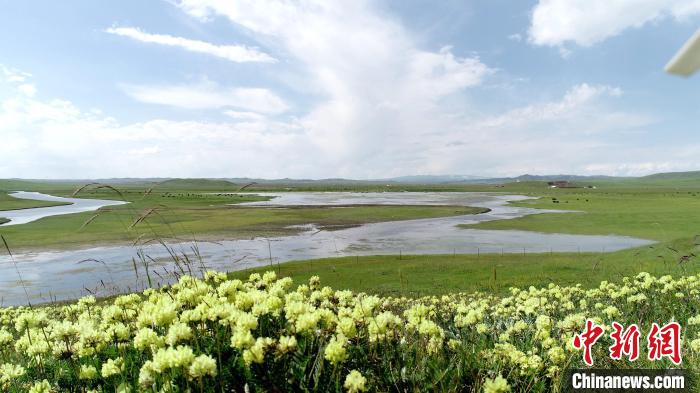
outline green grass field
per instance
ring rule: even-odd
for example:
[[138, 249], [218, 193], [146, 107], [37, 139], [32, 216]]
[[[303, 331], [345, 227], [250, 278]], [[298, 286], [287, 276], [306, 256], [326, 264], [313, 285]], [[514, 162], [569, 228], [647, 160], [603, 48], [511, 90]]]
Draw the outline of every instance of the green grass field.
[[661, 241], [669, 241], [682, 238], [688, 238], [700, 234], [700, 224], [697, 219], [696, 212], [700, 211], [700, 192], [690, 191], [623, 189], [613, 190], [590, 190], [572, 189], [570, 190], [554, 190], [538, 199], [518, 202], [514, 205], [546, 209], [571, 210], [579, 212], [570, 214], [538, 214], [512, 220], [495, 221], [481, 223], [473, 227], [484, 229], [518, 229], [545, 232], [552, 232], [578, 234], [610, 234], [625, 235]]

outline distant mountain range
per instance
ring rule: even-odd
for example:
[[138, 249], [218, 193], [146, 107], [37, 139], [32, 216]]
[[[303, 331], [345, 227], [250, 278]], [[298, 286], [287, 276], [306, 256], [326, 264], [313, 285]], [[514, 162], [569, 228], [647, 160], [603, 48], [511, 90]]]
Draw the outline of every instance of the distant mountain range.
[[414, 175], [412, 176], [403, 176], [377, 180], [380, 181], [384, 181], [404, 183], [445, 183], [468, 182], [483, 180], [484, 177], [465, 175]]
[[493, 184], [515, 182], [551, 181], [567, 181], [572, 182], [595, 181], [624, 180], [635, 179], [631, 177], [621, 177], [597, 175], [593, 176], [573, 175], [564, 174], [556, 175], [534, 175], [526, 174], [515, 177], [479, 179], [471, 182], [474, 183], [486, 183]]
[[287, 178], [281, 179], [237, 178], [217, 179], [226, 180], [238, 184], [256, 183], [261, 184], [317, 184], [322, 183], [345, 184], [369, 183], [386, 184], [394, 183], [399, 184], [455, 184], [459, 183], [468, 184], [499, 184], [517, 182], [547, 182], [551, 181], [588, 182], [623, 181], [649, 183], [684, 182], [700, 182], [700, 170], [691, 172], [681, 172], [661, 173], [639, 177], [631, 177], [595, 175], [591, 176], [564, 174], [550, 175], [536, 175], [526, 174], [514, 177], [488, 177], [469, 175], [414, 175], [380, 179], [361, 180], [340, 178], [316, 179], [291, 179]]
[[483, 177], [471, 175], [414, 175], [380, 179], [363, 180], [339, 178], [313, 179], [293, 179], [289, 178], [275, 179], [249, 178], [208, 178], [204, 179], [186, 178], [123, 178], [52, 180], [40, 179], [30, 179], [45, 182], [63, 182], [80, 183], [97, 182], [109, 184], [133, 184], [158, 183], [175, 187], [197, 183], [198, 186], [209, 186], [213, 188], [228, 186], [232, 183], [239, 186], [251, 183], [264, 184], [320, 184], [324, 183], [341, 184], [375, 183], [380, 184], [390, 183], [407, 184], [438, 184], [442, 183], [495, 184], [518, 182], [551, 181], [588, 182], [613, 181], [648, 182], [652, 183], [679, 182], [700, 182], [700, 171], [690, 171], [688, 172], [676, 172], [660, 173], [639, 177], [595, 176], [572, 175], [568, 174], [548, 175], [536, 175], [526, 174], [514, 177]]
[[[515, 177], [482, 177], [470, 175], [420, 175], [404, 176], [381, 179], [360, 180], [339, 178], [317, 179], [266, 179], [244, 178], [236, 178], [224, 179], [238, 184], [253, 182], [263, 184], [313, 183], [332, 183], [341, 184], [346, 183], [350, 184], [355, 183], [381, 183], [424, 184], [456, 183], [479, 184], [495, 184], [515, 182], [540, 181], [567, 181], [571, 182], [582, 181], [597, 181], [614, 180], [641, 179], [643, 178], [604, 176], [588, 176], [563, 174], [559, 175], [534, 175], [526, 174]], [[700, 171], [696, 177], [700, 180]], [[664, 174], [659, 174], [651, 176], [659, 176]]]

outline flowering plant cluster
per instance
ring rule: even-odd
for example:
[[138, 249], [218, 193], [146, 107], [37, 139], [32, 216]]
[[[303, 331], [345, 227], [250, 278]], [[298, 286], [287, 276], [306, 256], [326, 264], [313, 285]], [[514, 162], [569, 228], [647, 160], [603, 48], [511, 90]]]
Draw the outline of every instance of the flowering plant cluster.
[[[613, 321], [648, 325], [657, 321], [677, 321], [683, 325], [683, 363], [679, 366], [668, 360], [650, 362], [640, 357], [634, 368], [693, 367], [699, 363], [700, 276], [656, 278], [644, 273], [616, 284], [605, 282], [595, 289], [550, 284], [547, 288], [511, 289], [507, 296], [479, 293], [410, 298], [384, 297], [322, 287], [317, 276], [294, 289], [291, 278], [278, 279], [274, 273], [252, 274], [247, 281], [229, 279], [224, 273], [209, 272], [200, 279], [186, 276], [174, 285], [99, 302], [94, 297], [85, 297], [73, 304], [34, 308], [24, 307], [0, 309], [0, 390], [4, 392], [196, 392], [319, 391], [352, 392], [377, 391], [428, 391], [541, 392], [558, 390], [566, 369], [584, 367], [582, 356], [572, 343], [589, 319], [610, 332]], [[607, 346], [593, 347], [597, 368], [631, 367], [628, 359], [610, 359]]]

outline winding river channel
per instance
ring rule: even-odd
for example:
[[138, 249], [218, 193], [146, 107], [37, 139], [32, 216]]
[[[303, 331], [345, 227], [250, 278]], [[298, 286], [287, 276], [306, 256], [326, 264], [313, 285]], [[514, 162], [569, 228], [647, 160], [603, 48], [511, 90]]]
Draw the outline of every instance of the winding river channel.
[[[524, 196], [489, 193], [412, 193], [408, 192], [372, 193], [291, 192], [267, 194], [274, 198], [264, 202], [252, 202], [245, 205], [279, 208], [304, 205], [342, 205], [335, 208], [359, 204], [446, 205], [483, 207], [491, 210], [483, 214], [375, 223], [332, 231], [320, 230], [311, 224], [301, 227], [299, 234], [281, 237], [226, 240], [215, 242], [191, 242], [171, 244], [169, 250], [161, 245], [150, 245], [137, 248], [128, 245], [20, 253], [13, 256], [0, 255], [0, 298], [3, 304], [27, 304], [27, 296], [34, 302], [75, 298], [90, 293], [105, 295], [147, 287], [148, 278], [160, 282], [172, 280], [171, 272], [176, 270], [170, 253], [186, 254], [194, 260], [195, 249], [206, 268], [230, 271], [285, 262], [294, 260], [356, 255], [476, 253], [569, 252], [583, 251], [608, 252], [653, 243], [647, 240], [621, 236], [598, 236], [555, 234], [508, 230], [488, 230], [461, 228], [456, 225], [521, 217], [526, 215], [560, 211], [515, 207], [506, 202], [528, 199]], [[144, 265], [138, 260], [140, 254], [149, 262], [149, 275], [145, 274]], [[25, 209], [25, 214], [30, 218], [36, 209]], [[202, 269], [201, 262], [193, 263], [193, 269]], [[15, 223], [24, 219], [19, 215], [12, 218]]]
[[9, 195], [15, 198], [42, 201], [67, 203], [63, 205], [25, 209], [0, 211], [0, 217], [8, 219], [11, 221], [1, 225], [7, 226], [25, 224], [45, 217], [85, 212], [97, 210], [102, 207], [124, 204], [127, 202], [119, 201], [60, 197], [34, 192], [17, 191]]

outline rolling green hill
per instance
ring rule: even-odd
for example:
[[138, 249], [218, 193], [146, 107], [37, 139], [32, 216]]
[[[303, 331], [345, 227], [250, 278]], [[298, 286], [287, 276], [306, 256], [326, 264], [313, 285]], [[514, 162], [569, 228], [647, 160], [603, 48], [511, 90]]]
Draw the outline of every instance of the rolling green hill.
[[201, 190], [224, 191], [237, 191], [241, 186], [226, 180], [204, 179], [196, 179], [172, 179], [154, 183], [152, 185], [154, 189], [162, 190], [166, 189], [171, 190]]
[[700, 179], [700, 171], [689, 171], [685, 172], [674, 172], [660, 173], [644, 176], [639, 179], [656, 180], [662, 180], [660, 179], [669, 180], [675, 179], [679, 180]]

